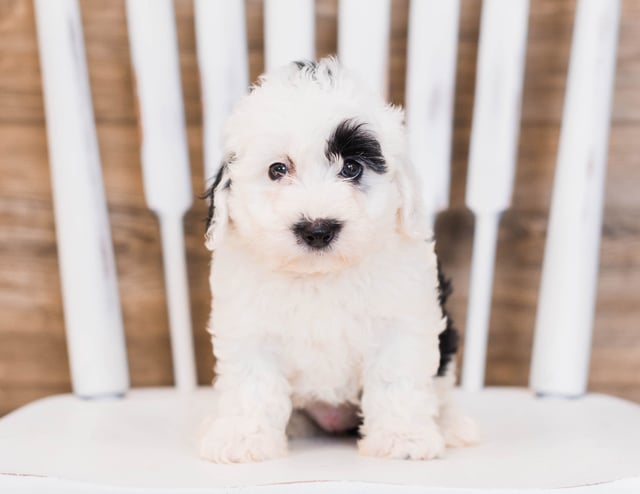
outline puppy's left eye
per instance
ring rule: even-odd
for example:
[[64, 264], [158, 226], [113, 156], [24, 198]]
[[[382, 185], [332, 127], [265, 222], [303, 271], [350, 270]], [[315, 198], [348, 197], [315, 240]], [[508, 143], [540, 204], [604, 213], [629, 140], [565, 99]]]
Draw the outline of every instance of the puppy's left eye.
[[274, 181], [279, 179], [288, 174], [288, 167], [284, 163], [278, 162], [270, 165], [268, 174], [270, 179]]
[[342, 168], [339, 174], [342, 177], [351, 180], [355, 180], [359, 178], [363, 171], [363, 166], [355, 161], [351, 160], [345, 160]]

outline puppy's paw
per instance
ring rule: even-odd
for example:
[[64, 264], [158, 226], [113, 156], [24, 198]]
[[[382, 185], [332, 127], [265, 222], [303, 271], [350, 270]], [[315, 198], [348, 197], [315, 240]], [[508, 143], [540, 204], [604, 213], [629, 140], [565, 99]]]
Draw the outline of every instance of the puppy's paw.
[[399, 459], [420, 460], [428, 460], [442, 456], [445, 448], [445, 441], [436, 424], [433, 422], [426, 425], [421, 425], [413, 431], [399, 433], [392, 430], [376, 429], [367, 434], [358, 444], [360, 455]]
[[267, 425], [257, 422], [253, 419], [237, 417], [231, 418], [222, 417], [218, 418], [214, 417], [207, 420], [203, 426], [200, 448], [200, 457], [218, 463], [238, 463], [264, 461], [286, 456], [287, 452], [287, 442], [284, 431], [279, 431]]
[[448, 447], [462, 447], [476, 444], [480, 442], [480, 434], [476, 423], [469, 417], [465, 415], [455, 408], [447, 408], [441, 411], [438, 423], [442, 434]]

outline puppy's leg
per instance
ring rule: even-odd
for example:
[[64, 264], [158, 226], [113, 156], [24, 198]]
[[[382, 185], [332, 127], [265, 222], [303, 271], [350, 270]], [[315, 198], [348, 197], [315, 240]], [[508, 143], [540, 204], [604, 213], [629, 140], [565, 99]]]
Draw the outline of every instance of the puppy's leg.
[[292, 407], [290, 397], [289, 383], [270, 357], [255, 349], [253, 351], [246, 349], [231, 353], [225, 351], [225, 360], [219, 361], [216, 368], [218, 375], [214, 387], [217, 399], [217, 410], [205, 423], [199, 452], [203, 458], [220, 463], [260, 461], [286, 456], [287, 446], [285, 431]]
[[437, 369], [439, 356], [437, 336], [430, 340], [422, 331], [400, 326], [385, 329], [379, 346], [371, 351], [365, 362], [363, 381], [362, 409], [364, 421], [361, 430], [363, 437], [359, 442], [359, 450], [363, 455], [404, 459], [425, 460], [441, 456], [445, 447], [444, 439], [435, 420], [439, 410], [437, 397], [432, 378]]
[[474, 421], [460, 410], [453, 400], [450, 392], [455, 385], [455, 362], [448, 362], [444, 375], [433, 378], [438, 397], [440, 409], [437, 422], [444, 437], [447, 446], [452, 447], [459, 447], [472, 445], [478, 443], [480, 438], [478, 429]]

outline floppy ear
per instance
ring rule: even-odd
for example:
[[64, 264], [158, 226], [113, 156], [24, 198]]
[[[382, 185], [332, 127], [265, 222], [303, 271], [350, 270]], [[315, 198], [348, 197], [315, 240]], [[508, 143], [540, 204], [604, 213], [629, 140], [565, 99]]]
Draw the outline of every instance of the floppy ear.
[[424, 207], [419, 187], [419, 180], [416, 172], [412, 164], [405, 159], [396, 170], [396, 179], [400, 200], [400, 205], [398, 213], [398, 225], [400, 232], [411, 238], [425, 240], [431, 239], [433, 233], [427, 216]]
[[229, 177], [229, 165], [232, 160], [231, 156], [222, 162], [219, 170], [213, 182], [206, 192], [205, 195], [209, 202], [207, 222], [205, 238], [205, 245], [211, 252], [218, 245], [226, 230], [229, 221], [228, 202], [228, 197], [231, 186], [231, 180]]

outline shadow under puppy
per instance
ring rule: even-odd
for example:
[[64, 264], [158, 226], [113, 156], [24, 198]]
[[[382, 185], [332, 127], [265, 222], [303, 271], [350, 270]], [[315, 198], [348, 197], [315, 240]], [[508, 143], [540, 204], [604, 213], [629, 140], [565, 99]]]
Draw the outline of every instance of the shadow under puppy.
[[216, 462], [240, 462], [266, 460], [287, 454], [286, 427], [295, 410], [303, 410], [323, 429], [338, 433], [359, 426], [359, 451], [365, 455], [394, 458], [429, 459], [442, 455], [446, 445], [459, 446], [477, 441], [475, 424], [457, 410], [447, 394], [454, 383], [454, 359], [458, 339], [443, 307], [449, 289], [439, 271], [430, 228], [423, 211], [415, 172], [407, 157], [402, 110], [388, 104], [349, 74], [333, 57], [314, 62], [296, 62], [263, 76], [230, 115], [223, 134], [225, 159], [209, 192], [211, 201], [206, 246], [213, 251], [210, 278], [213, 304], [209, 326], [216, 358], [216, 408], [205, 424], [200, 451], [203, 457]]

